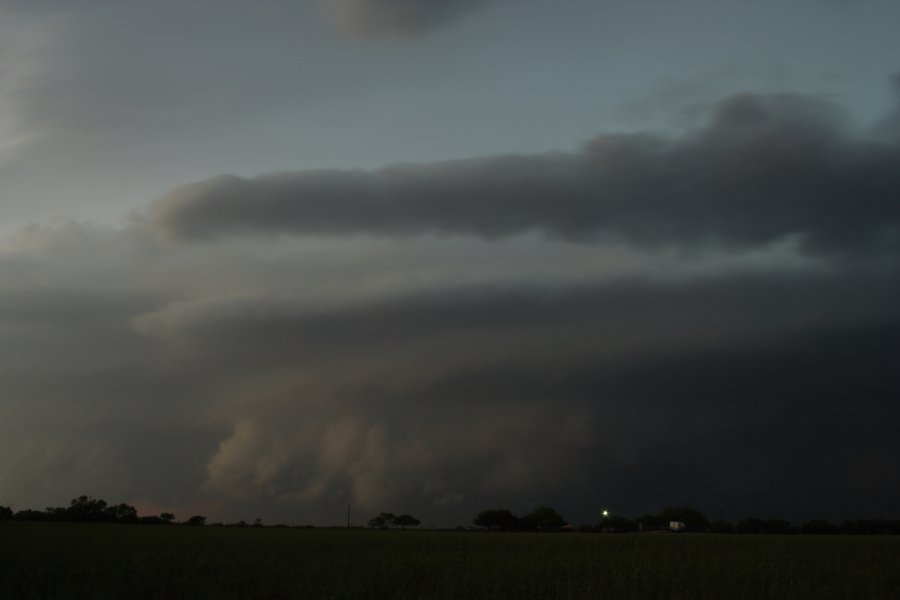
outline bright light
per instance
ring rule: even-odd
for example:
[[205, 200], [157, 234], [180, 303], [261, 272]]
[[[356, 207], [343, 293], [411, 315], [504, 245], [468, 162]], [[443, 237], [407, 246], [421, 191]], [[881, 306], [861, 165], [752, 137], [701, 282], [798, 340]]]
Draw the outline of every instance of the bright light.
[[602, 512], [602, 516], [605, 518], [609, 516], [609, 511], [605, 509]]

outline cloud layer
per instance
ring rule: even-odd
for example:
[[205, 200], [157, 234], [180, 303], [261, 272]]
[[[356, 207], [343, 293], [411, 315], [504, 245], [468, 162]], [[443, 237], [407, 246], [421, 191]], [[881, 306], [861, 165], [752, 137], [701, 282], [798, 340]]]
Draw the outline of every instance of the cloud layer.
[[324, 0], [326, 8], [346, 30], [356, 35], [367, 36], [407, 36], [421, 33], [442, 25], [482, 4], [485, 0], [442, 0], [437, 2], [429, 0]]
[[166, 234], [185, 239], [240, 233], [418, 235], [431, 233], [496, 238], [535, 231], [569, 240], [615, 239], [643, 245], [674, 245], [684, 247], [754, 247], [796, 235], [811, 250], [846, 252], [895, 250], [900, 239], [900, 206], [895, 202], [900, 185], [900, 146], [857, 138], [843, 129], [838, 108], [822, 101], [793, 95], [760, 96], [744, 94], [720, 102], [708, 126], [673, 139], [643, 134], [600, 135], [577, 152], [526, 156], [499, 156], [443, 163], [397, 165], [374, 171], [299, 171], [246, 178], [222, 176], [176, 189], [152, 207], [157, 227]]

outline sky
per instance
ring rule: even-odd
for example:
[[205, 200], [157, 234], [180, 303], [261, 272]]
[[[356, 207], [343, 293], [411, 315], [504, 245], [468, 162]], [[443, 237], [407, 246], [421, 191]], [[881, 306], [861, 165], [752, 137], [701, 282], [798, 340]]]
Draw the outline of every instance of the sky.
[[525, 513], [542, 504], [554, 506], [573, 523], [595, 523], [602, 508], [631, 517], [679, 504], [729, 518], [899, 518], [900, 282], [900, 4], [892, 0], [642, 0], [337, 0], [277, 1], [0, 0], [0, 504], [41, 509], [83, 494], [135, 505], [144, 514], [206, 515], [211, 520], [327, 524], [364, 521], [382, 511], [413, 513], [426, 525], [465, 525], [486, 507]]

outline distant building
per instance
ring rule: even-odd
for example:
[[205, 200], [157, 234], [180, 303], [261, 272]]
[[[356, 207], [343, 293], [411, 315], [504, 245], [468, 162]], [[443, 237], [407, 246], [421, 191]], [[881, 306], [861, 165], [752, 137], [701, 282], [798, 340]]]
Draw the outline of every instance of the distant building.
[[684, 531], [686, 527], [684, 522], [676, 521], [669, 521], [669, 530], [675, 532]]

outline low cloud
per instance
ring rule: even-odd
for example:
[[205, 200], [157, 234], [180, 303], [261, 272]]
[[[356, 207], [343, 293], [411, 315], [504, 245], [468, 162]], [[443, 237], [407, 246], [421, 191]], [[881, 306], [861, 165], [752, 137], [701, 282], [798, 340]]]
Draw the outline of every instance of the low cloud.
[[874, 136], [883, 139], [896, 143], [900, 143], [900, 73], [896, 73], [892, 79], [893, 86], [894, 106], [887, 116], [878, 122], [875, 127], [873, 132]]
[[900, 241], [900, 208], [895, 200], [900, 190], [900, 145], [860, 138], [843, 129], [840, 110], [827, 102], [795, 95], [762, 96], [742, 94], [720, 102], [706, 127], [672, 138], [641, 134], [600, 135], [575, 153], [498, 156], [440, 163], [395, 165], [374, 171], [323, 170], [279, 173], [250, 178], [222, 176], [176, 189], [152, 206], [157, 229], [165, 235], [188, 240], [234, 234], [369, 234], [377, 236], [464, 235], [495, 239], [534, 231], [571, 241], [617, 240], [642, 246], [749, 248], [795, 236], [807, 250], [818, 252], [895, 252]]
[[[896, 333], [898, 287], [887, 272], [855, 273], [741, 274], [683, 283], [621, 281], [588, 287], [499, 289], [483, 286], [410, 294], [361, 305], [309, 310], [284, 297], [234, 298], [211, 307], [175, 305], [138, 317], [142, 331], [206, 372], [214, 364], [230, 374], [218, 376], [225, 393], [217, 402], [236, 423], [208, 464], [206, 490], [236, 498], [269, 498], [288, 505], [323, 506], [349, 501], [368, 511], [398, 503], [427, 512], [464, 515], [480, 503], [515, 502], [541, 493], [573, 507], [572, 495], [591, 498], [604, 491], [630, 506], [680, 495], [677, 479], [666, 483], [657, 473], [677, 471], [698, 490], [713, 487], [735, 507], [742, 506], [745, 481], [729, 469], [750, 469], [758, 490], [773, 490], [805, 461], [818, 465], [817, 452], [834, 457], [856, 455], [851, 445], [864, 443], [866, 414], [890, 412], [893, 381], [888, 348]], [[865, 451], [881, 457], [892, 451], [889, 434], [870, 431]], [[817, 467], [801, 477], [813, 489], [822, 489], [829, 474]], [[842, 431], [844, 398], [856, 397], [859, 409]], [[660, 488], [652, 494], [631, 479], [640, 471]], [[774, 467], [790, 445], [795, 455], [783, 469]], [[856, 472], [867, 486], [876, 485], [877, 473]], [[759, 506], [784, 513], [771, 499], [755, 498]], [[836, 445], [823, 449], [821, 436], [834, 431]], [[735, 462], [718, 479], [724, 456]], [[766, 470], [759, 471], [754, 456], [766, 456]], [[799, 493], [797, 502], [812, 505], [812, 497]], [[468, 502], [448, 503], [446, 498], [459, 496]]]
[[[622, 255], [613, 247], [515, 238], [499, 243], [414, 238], [383, 240], [281, 238], [174, 245], [157, 241], [140, 223], [118, 231], [69, 224], [58, 229], [30, 228], [7, 242], [0, 254], [0, 274], [8, 283], [0, 293], [0, 448], [7, 457], [0, 475], [7, 504], [45, 506], [82, 493], [165, 506], [214, 506], [211, 518], [330, 523], [343, 520], [348, 501], [362, 514], [401, 509], [438, 524], [464, 523], [486, 505], [526, 511], [532, 501], [553, 503], [574, 520], [591, 520], [600, 498], [634, 512], [654, 510], [662, 503], [725, 503], [735, 512], [764, 511], [783, 516], [871, 511], [888, 515], [900, 492], [878, 469], [896, 450], [895, 355], [900, 299], [896, 266], [862, 255], [848, 262], [797, 261], [789, 247], [772, 250], [781, 262], [748, 254], [714, 260], [697, 252], [673, 257], [647, 252]], [[563, 264], [582, 273], [582, 278], [547, 278]], [[486, 270], [461, 280], [445, 274], [476, 269]], [[591, 255], [610, 252], [616, 261], [592, 262]], [[440, 276], [425, 277], [430, 264]]]
[[326, 9], [344, 29], [354, 35], [381, 37], [404, 37], [419, 34], [441, 26], [484, 3], [484, 0], [324, 0]]

